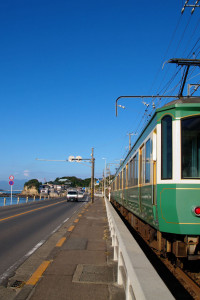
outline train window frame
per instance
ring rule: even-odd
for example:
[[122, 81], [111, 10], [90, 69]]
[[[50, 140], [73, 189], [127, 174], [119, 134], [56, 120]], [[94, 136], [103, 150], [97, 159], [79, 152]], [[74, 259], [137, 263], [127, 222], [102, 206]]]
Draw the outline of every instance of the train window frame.
[[[161, 180], [172, 180], [173, 178], [173, 125], [172, 116], [168, 114], [165, 114], [161, 120]], [[164, 120], [165, 122], [168, 118], [169, 122], [167, 125], [168, 127], [170, 124], [170, 128], [167, 128], [167, 130], [165, 126], [165, 133], [164, 130]], [[170, 137], [171, 147], [169, 147], [168, 142], [169, 144], [169, 139]], [[165, 166], [164, 163], [164, 157], [166, 157], [167, 155], [167, 159], [165, 162]], [[170, 152], [171, 149], [171, 154]], [[166, 163], [167, 160], [167, 165]], [[167, 131], [167, 135], [166, 133]], [[169, 134], [170, 132], [170, 136]], [[169, 166], [169, 170], [168, 168]], [[166, 172], [166, 176], [165, 174]]]
[[129, 177], [128, 179], [129, 171], [129, 165], [127, 162], [126, 167], [126, 186], [127, 188], [129, 186], [128, 182], [129, 184]]
[[[200, 180], [200, 155], [197, 148], [196, 156], [197, 164], [197, 173], [199, 173], [199, 178], [198, 176], [188, 177], [183, 175], [184, 170], [183, 169], [183, 123], [184, 121], [188, 121], [192, 119], [193, 121], [196, 118], [200, 118], [200, 117], [199, 113], [198, 115], [187, 116], [181, 119], [181, 127], [180, 125], [181, 131], [181, 179], [186, 180]], [[196, 141], [197, 144], [195, 145], [200, 148], [200, 140], [197, 139], [200, 138], [200, 136], [196, 136], [197, 140]], [[188, 155], [188, 149], [187, 151], [187, 157]], [[188, 136], [191, 137], [191, 134]], [[190, 172], [194, 172], [194, 169], [193, 171]], [[194, 149], [193, 150], [194, 152]]]
[[135, 174], [134, 176], [135, 172], [134, 168], [135, 164], [135, 159], [136, 155], [135, 154], [131, 160], [131, 172], [130, 170], [131, 174], [130, 172], [131, 178], [130, 183], [131, 181], [131, 186], [132, 186], [136, 185], [134, 184], [134, 180], [135, 176], [134, 178]]
[[131, 159], [128, 164], [128, 187], [131, 187], [131, 183], [132, 185], [131, 181], [132, 175], [131, 177], [132, 165], [132, 159]]
[[[145, 184], [150, 184], [151, 182], [151, 163], [150, 165], [151, 159], [151, 152], [152, 154], [151, 146], [152, 148], [151, 138], [150, 138], [146, 141], [145, 146], [145, 180], [144, 178]], [[149, 148], [148, 150], [149, 152], [149, 156], [147, 159], [147, 144]], [[149, 174], [147, 174], [147, 171], [149, 171]], [[147, 180], [148, 178], [148, 182]]]
[[141, 186], [145, 185], [145, 144], [142, 144], [142, 145], [139, 150], [139, 183]]
[[122, 188], [123, 190], [126, 186], [126, 166], [125, 166], [122, 171]]
[[138, 186], [139, 182], [139, 161], [138, 156], [139, 158], [139, 152], [137, 152], [133, 158], [133, 186]]
[[120, 190], [120, 174], [118, 174], [118, 179], [117, 186], [118, 188], [116, 189]]

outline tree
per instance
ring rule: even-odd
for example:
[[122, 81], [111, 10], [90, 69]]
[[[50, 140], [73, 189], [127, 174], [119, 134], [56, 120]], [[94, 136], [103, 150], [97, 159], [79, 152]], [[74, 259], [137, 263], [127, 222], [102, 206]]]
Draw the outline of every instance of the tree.
[[24, 188], [27, 187], [29, 189], [33, 187], [35, 187], [39, 192], [39, 186], [43, 183], [40, 182], [36, 179], [32, 179], [30, 180], [24, 184]]

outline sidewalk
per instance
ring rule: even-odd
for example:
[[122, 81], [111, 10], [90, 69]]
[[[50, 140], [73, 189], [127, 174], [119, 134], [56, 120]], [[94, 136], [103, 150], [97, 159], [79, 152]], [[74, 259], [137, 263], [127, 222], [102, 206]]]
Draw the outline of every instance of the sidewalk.
[[91, 299], [100, 300], [121, 300], [125, 299], [123, 288], [116, 285], [116, 265], [113, 261], [113, 252], [109, 235], [105, 204], [102, 198], [95, 197], [93, 205], [89, 203], [74, 222], [74, 225], [69, 227], [65, 235], [57, 244], [51, 254], [41, 268], [43, 267], [42, 276], [37, 283], [34, 277], [29, 280], [15, 299], [20, 300], [27, 299], [27, 294], [26, 290], [30, 290], [30, 286], [32, 286], [28, 299], [35, 300], [83, 300]]

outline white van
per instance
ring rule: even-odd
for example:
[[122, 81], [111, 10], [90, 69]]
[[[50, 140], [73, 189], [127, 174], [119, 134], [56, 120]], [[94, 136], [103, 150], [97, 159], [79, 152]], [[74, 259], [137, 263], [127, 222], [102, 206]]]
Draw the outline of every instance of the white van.
[[70, 201], [78, 201], [78, 192], [75, 190], [69, 190], [67, 193], [67, 200]]

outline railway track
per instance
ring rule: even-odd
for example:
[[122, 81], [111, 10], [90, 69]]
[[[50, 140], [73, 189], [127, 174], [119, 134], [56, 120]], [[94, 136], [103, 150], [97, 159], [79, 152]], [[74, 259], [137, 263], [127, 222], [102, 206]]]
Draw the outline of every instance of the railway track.
[[161, 260], [170, 271], [183, 286], [188, 292], [192, 297], [192, 298], [196, 300], [200, 300], [200, 273], [195, 271], [189, 270], [185, 270], [180, 267], [177, 266], [172, 263], [166, 258], [164, 258], [160, 257]]

